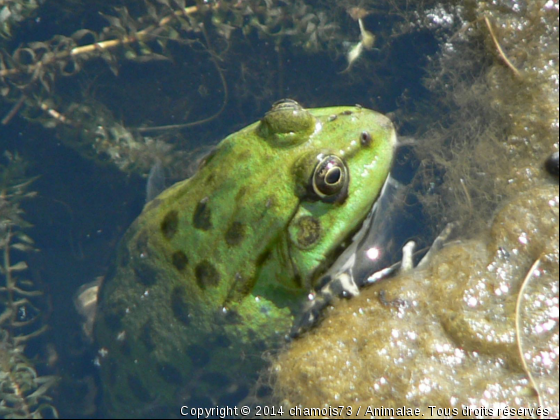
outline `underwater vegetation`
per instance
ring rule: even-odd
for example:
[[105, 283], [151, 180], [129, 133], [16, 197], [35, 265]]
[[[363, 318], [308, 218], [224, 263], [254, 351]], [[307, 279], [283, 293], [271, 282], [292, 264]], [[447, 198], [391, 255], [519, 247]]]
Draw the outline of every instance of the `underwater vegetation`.
[[[316, 12], [303, 2], [278, 3], [258, 1], [219, 1], [187, 6], [184, 1], [148, 1], [144, 2], [125, 2], [125, 6], [101, 13], [106, 22], [101, 30], [80, 29], [70, 35], [55, 34], [51, 39], [26, 43], [9, 53], [4, 48], [0, 56], [1, 95], [14, 105], [1, 122], [6, 125], [18, 113], [47, 127], [59, 129], [59, 137], [86, 157], [112, 163], [121, 170], [146, 174], [157, 158], [170, 166], [173, 159], [183, 159], [183, 153], [171, 158], [171, 146], [160, 140], [140, 135], [140, 133], [191, 127], [209, 122], [221, 114], [228, 101], [229, 90], [220, 62], [226, 60], [228, 51], [236, 41], [232, 34], [248, 37], [255, 33], [260, 37], [270, 37], [278, 46], [287, 38], [292, 45], [313, 53], [327, 47], [340, 38], [337, 23], [329, 22], [327, 12]], [[55, 94], [55, 88], [61, 78], [74, 77], [97, 60], [102, 60], [116, 77], [124, 61], [141, 63], [175, 60], [173, 49], [181, 45], [206, 50], [211, 64], [221, 83], [221, 105], [213, 115], [195, 121], [158, 127], [138, 127], [134, 130], [123, 127], [99, 101], [84, 97], [80, 102], [70, 101]], [[4, 14], [22, 19], [24, 15], [17, 15], [15, 6], [6, 5]], [[201, 85], [197, 89], [203, 97], [208, 96], [207, 87]]]
[[[364, 77], [361, 71], [375, 66], [359, 57], [392, 48], [391, 44], [410, 33], [425, 31], [424, 25], [431, 19], [427, 13], [436, 1], [421, 1], [413, 6], [406, 1], [371, 2], [289, 1], [222, 1], [189, 3], [183, 0], [94, 2], [99, 8], [94, 19], [89, 13], [80, 18], [91, 26], [60, 34], [56, 29], [66, 23], [72, 28], [83, 9], [78, 1], [63, 1], [55, 5], [46, 3], [34, 13], [36, 26], [14, 5], [24, 2], [9, 2], [3, 6], [4, 14], [20, 24], [19, 30], [31, 33], [56, 13], [58, 21], [30, 42], [18, 42], [17, 33], [5, 39], [0, 50], [0, 94], [5, 102], [2, 124], [7, 126], [16, 115], [55, 131], [59, 139], [84, 157], [100, 164], [114, 165], [121, 171], [145, 176], [156, 161], [162, 161], [175, 180], [185, 177], [184, 161], [189, 158], [190, 140], [176, 130], [204, 126], [204, 133], [211, 129], [207, 123], [232, 118], [232, 107], [236, 106], [246, 124], [256, 119], [276, 100], [293, 92], [310, 107], [320, 105], [322, 97], [332, 96], [350, 82], [355, 85]], [[311, 89], [305, 82], [306, 74], [294, 79], [291, 61], [295, 53], [310, 72], [318, 64], [303, 57], [323, 56], [340, 63], [339, 71], [347, 80], [336, 81], [330, 76]], [[374, 16], [389, 20], [391, 24], [374, 34], [367, 27], [367, 19]], [[378, 74], [374, 71], [367, 79], [384, 83], [396, 76]], [[130, 73], [145, 74], [137, 85], [127, 85]], [[376, 101], [384, 87], [371, 86], [370, 100]], [[434, 34], [449, 24], [444, 23], [434, 26]], [[183, 95], [169, 101], [171, 92]], [[388, 68], [397, 63], [381, 63]], [[380, 60], [390, 59], [381, 53]]]
[[17, 27], [18, 23], [32, 16], [33, 14], [43, 1], [44, 0], [2, 0], [0, 3], [0, 36], [6, 38], [12, 36], [12, 31], [13, 27]]
[[25, 176], [25, 162], [18, 156], [5, 152], [4, 157], [8, 164], [0, 166], [0, 250], [2, 254], [2, 262], [0, 266], [0, 415], [6, 418], [29, 418], [58, 417], [58, 413], [52, 404], [50, 393], [59, 379], [54, 376], [42, 376], [36, 370], [33, 362], [26, 357], [25, 350], [28, 343], [46, 331], [47, 327], [43, 320], [41, 308], [36, 302], [43, 294], [25, 274], [28, 267], [22, 256], [35, 251], [33, 240], [23, 232], [31, 226], [23, 219], [23, 211], [20, 205], [22, 201], [34, 197], [35, 193], [27, 189], [34, 179]]

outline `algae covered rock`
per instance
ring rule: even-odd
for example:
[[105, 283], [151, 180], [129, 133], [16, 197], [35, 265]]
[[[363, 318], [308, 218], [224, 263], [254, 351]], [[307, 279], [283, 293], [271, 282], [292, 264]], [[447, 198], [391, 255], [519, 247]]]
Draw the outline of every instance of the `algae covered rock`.
[[[276, 390], [288, 405], [315, 407], [347, 405], [353, 407], [347, 413], [365, 412], [368, 406], [379, 408], [420, 408], [423, 415], [430, 416], [441, 414], [474, 417], [476, 412], [462, 412], [463, 406], [488, 410], [477, 412], [485, 417], [505, 416], [504, 408], [546, 408], [553, 418], [558, 411], [558, 185], [544, 185], [509, 202], [495, 217], [489, 238], [450, 244], [437, 255], [427, 269], [413, 272], [367, 288], [359, 297], [341, 302], [333, 308], [320, 328], [294, 343], [288, 352], [280, 356], [274, 366]], [[390, 417], [390, 411], [376, 413], [380, 417]], [[529, 412], [517, 413], [518, 417], [532, 417]], [[520, 213], [534, 216], [517, 218]], [[431, 406], [450, 411], [438, 411]]]

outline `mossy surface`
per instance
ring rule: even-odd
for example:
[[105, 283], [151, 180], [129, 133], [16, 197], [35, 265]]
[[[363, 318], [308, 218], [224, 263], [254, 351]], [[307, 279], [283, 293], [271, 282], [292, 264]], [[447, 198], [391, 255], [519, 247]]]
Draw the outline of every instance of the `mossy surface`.
[[[331, 309], [321, 326], [293, 344], [274, 364], [275, 391], [288, 406], [317, 407], [351, 405], [355, 414], [359, 407], [419, 407], [425, 416], [432, 416], [429, 406], [460, 409], [464, 405], [493, 408], [516, 407], [549, 407], [553, 418], [558, 412], [558, 185], [543, 185], [513, 199], [497, 213], [488, 236], [450, 244], [437, 254], [427, 269], [414, 271], [368, 288], [357, 298], [341, 301]], [[528, 374], [533, 377], [538, 393], [533, 387]], [[520, 348], [527, 365], [522, 364]]]

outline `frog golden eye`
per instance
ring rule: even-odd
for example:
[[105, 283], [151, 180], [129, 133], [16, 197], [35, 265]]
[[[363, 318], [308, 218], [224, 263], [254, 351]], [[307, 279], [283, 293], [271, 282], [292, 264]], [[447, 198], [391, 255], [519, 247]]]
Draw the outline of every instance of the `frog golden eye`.
[[312, 178], [312, 185], [313, 191], [318, 198], [326, 202], [339, 202], [344, 200], [347, 196], [349, 180], [349, 174], [347, 166], [342, 159], [335, 155], [328, 155], [320, 158], [319, 162], [315, 168]]

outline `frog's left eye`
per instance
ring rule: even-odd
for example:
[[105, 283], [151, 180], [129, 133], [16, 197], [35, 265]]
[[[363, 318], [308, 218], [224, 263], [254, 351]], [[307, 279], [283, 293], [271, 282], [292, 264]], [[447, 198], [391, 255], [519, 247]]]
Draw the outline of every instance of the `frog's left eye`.
[[348, 169], [344, 161], [335, 155], [329, 155], [322, 157], [316, 167], [311, 180], [313, 191], [320, 200], [327, 202], [338, 202], [342, 201], [347, 197], [349, 180], [349, 174]]

